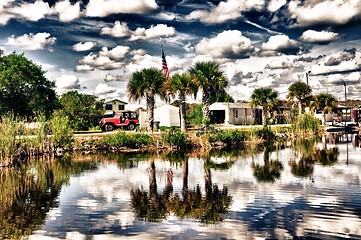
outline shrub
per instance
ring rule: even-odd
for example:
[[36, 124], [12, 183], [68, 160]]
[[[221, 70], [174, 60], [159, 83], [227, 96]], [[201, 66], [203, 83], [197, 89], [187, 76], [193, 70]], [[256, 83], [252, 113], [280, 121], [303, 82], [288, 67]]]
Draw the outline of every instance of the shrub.
[[117, 133], [109, 136], [105, 136], [103, 140], [106, 145], [113, 147], [123, 147], [134, 148], [147, 146], [153, 143], [152, 139], [149, 135], [140, 133], [134, 134], [128, 134], [124, 131], [118, 131]]
[[61, 148], [66, 149], [71, 148], [74, 139], [74, 135], [73, 132], [70, 127], [68, 117], [63, 115], [58, 112], [54, 112], [52, 119], [50, 121], [50, 128], [52, 135], [52, 141], [54, 149]]
[[184, 148], [186, 144], [187, 136], [187, 135], [179, 131], [181, 130], [177, 129], [170, 129], [170, 131], [166, 133], [163, 133], [162, 136], [163, 143], [164, 143], [168, 145], [172, 148], [175, 147], [178, 149]]
[[245, 133], [241, 131], [235, 130], [226, 130], [224, 131], [220, 131], [208, 134], [208, 140], [210, 143], [214, 143], [219, 141], [228, 145], [238, 145], [243, 143], [245, 139]]
[[298, 115], [294, 121], [291, 127], [293, 134], [303, 135], [308, 134], [318, 134], [321, 130], [320, 124], [318, 119], [315, 117], [308, 114], [300, 114], [302, 115]]

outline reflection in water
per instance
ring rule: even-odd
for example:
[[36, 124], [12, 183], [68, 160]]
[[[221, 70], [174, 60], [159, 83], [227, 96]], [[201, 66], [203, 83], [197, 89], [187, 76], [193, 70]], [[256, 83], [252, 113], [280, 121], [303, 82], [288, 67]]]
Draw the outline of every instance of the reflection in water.
[[361, 239], [361, 162], [359, 149], [354, 143], [354, 136], [334, 139], [344, 140], [335, 143], [324, 138], [322, 140], [302, 141], [271, 146], [258, 146], [237, 151], [150, 155], [129, 154], [81, 155], [68, 159], [46, 162], [32, 162], [23, 168], [11, 170], [3, 170], [1, 174], [0, 199], [0, 209], [1, 238], [12, 239], [28, 235], [30, 239], [209, 239], [335, 239], [340, 238]]
[[223, 216], [228, 213], [228, 211], [232, 198], [228, 194], [228, 189], [224, 186], [221, 191], [216, 184], [212, 184], [210, 168], [204, 168], [205, 188], [205, 194], [203, 194], [199, 185], [194, 189], [188, 189], [188, 160], [186, 156], [182, 163], [183, 184], [181, 197], [180, 194], [173, 194], [173, 188], [172, 183], [173, 174], [171, 168], [167, 172], [167, 183], [161, 195], [157, 193], [156, 171], [155, 167], [154, 160], [149, 160], [149, 192], [139, 189], [131, 190], [131, 203], [138, 218], [147, 221], [155, 222], [167, 218], [170, 214], [174, 214], [181, 219], [188, 218], [198, 219], [203, 223], [216, 223], [223, 220]]
[[85, 170], [95, 169], [95, 165], [91, 161], [74, 163], [68, 159], [64, 158], [62, 160], [46, 161], [37, 160], [19, 168], [13, 169], [2, 169], [0, 173], [1, 180], [0, 189], [0, 239], [10, 239], [19, 238], [23, 235], [28, 235], [40, 225], [44, 222], [48, 211], [52, 208], [58, 206], [57, 197], [61, 189], [62, 185], [68, 183], [70, 174], [77, 174]]

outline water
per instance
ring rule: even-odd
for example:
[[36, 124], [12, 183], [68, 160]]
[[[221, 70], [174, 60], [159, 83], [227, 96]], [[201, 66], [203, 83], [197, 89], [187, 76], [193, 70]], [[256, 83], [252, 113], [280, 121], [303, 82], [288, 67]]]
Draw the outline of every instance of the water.
[[361, 151], [358, 144], [358, 135], [333, 134], [318, 143], [308, 141], [295, 144], [280, 144], [219, 153], [198, 153], [175, 155], [141, 155], [129, 154], [107, 155], [79, 155], [53, 161], [33, 162], [18, 170], [4, 170], [1, 174], [0, 201], [0, 238], [7, 239], [26, 237], [30, 239], [292, 239], [296, 238], [335, 239], [361, 239]]

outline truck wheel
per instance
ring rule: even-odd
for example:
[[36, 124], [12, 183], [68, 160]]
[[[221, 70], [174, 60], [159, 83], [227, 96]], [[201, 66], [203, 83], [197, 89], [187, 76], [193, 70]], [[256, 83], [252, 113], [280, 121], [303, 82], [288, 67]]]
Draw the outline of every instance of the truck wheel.
[[128, 130], [132, 130], [131, 131], [135, 129], [136, 127], [135, 123], [129, 123], [128, 128]]
[[114, 130], [114, 126], [111, 124], [107, 124], [105, 127], [106, 131], [113, 131]]

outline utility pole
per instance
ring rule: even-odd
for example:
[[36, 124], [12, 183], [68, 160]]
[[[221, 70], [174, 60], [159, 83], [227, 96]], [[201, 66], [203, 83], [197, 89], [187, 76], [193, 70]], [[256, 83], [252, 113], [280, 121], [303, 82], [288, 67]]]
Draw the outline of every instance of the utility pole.
[[344, 92], [345, 102], [345, 104], [347, 100], [346, 87], [346, 82], [343, 82], [344, 88]]

